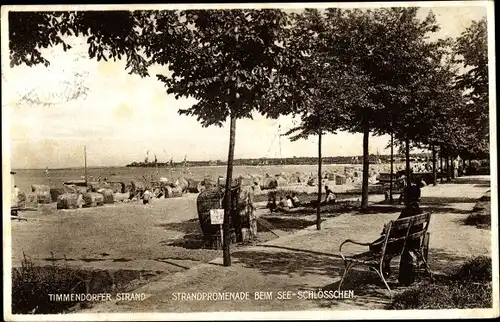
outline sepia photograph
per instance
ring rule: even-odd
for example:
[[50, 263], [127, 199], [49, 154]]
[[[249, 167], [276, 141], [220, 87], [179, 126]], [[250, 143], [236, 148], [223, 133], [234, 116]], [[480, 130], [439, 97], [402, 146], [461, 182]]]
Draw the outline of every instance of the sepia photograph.
[[226, 320], [452, 318], [499, 317], [498, 208], [494, 18], [493, 1], [431, 1], [427, 2], [237, 3], [126, 5], [21, 5], [1, 6], [2, 99], [3, 283], [5, 321], [161, 320]]

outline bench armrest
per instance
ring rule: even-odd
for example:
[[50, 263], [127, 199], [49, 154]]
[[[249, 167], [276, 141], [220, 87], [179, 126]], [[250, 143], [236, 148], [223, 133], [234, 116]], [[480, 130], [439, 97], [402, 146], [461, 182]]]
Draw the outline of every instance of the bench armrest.
[[366, 243], [355, 241], [350, 239], [346, 239], [343, 243], [342, 242], [339, 248], [339, 252], [343, 260], [345, 261], [345, 257], [342, 253], [342, 248], [344, 244], [349, 243], [350, 243], [363, 246], [369, 246], [373, 243], [372, 242]]

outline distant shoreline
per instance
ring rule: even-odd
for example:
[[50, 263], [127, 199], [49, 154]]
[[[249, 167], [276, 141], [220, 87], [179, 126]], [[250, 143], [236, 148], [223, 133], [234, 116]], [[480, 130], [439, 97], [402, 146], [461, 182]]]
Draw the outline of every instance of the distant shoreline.
[[[219, 160], [201, 161], [185, 161], [171, 163], [169, 162], [135, 162], [125, 165], [103, 166], [87, 166], [88, 169], [135, 168], [169, 168], [176, 169], [202, 167], [226, 167], [228, 162]], [[234, 159], [234, 166], [255, 167], [278, 166], [313, 166], [318, 164], [318, 157], [291, 157], [289, 158], [272, 158]], [[323, 165], [362, 165], [363, 156], [338, 156], [334, 157], [322, 157]], [[386, 164], [390, 163], [390, 155], [372, 155], [369, 156], [369, 163], [373, 165], [380, 164]], [[410, 156], [411, 162], [415, 162], [418, 157], [420, 163], [431, 158], [430, 153], [417, 153]], [[47, 168], [53, 171], [84, 169], [84, 166], [74, 167], [69, 167]], [[46, 166], [41, 168], [12, 168], [11, 171], [45, 170]], [[394, 164], [404, 162], [404, 156], [399, 154], [394, 154]]]
[[[234, 160], [234, 166], [280, 166], [291, 165], [295, 166], [306, 165], [318, 165], [318, 157], [293, 157], [291, 158], [267, 158], [237, 159]], [[219, 160], [201, 161], [190, 161], [186, 160], [182, 162], [151, 162], [147, 160], [143, 162], [132, 162], [125, 167], [143, 168], [166, 167], [178, 168], [207, 166], [227, 166], [227, 162]], [[338, 156], [336, 157], [323, 157], [322, 161], [324, 165], [358, 165], [363, 164], [363, 156]], [[383, 164], [390, 163], [390, 155], [372, 155], [368, 157], [370, 164]], [[421, 153], [417, 154], [413, 154], [409, 157], [411, 162], [422, 162], [430, 159], [432, 157], [427, 153]], [[394, 163], [404, 162], [404, 155], [394, 154]]]
[[[172, 167], [163, 165], [154, 166], [156, 165], [144, 166], [134, 166], [129, 165], [125, 166], [90, 166], [86, 168], [90, 170], [95, 169], [109, 169], [132, 168], [146, 168], [171, 169], [183, 169], [185, 166], [176, 166]], [[238, 164], [233, 166], [238, 167], [252, 167], [256, 168], [269, 167], [276, 167], [299, 166], [313, 166], [318, 165], [314, 163], [308, 164], [296, 164], [288, 163], [286, 164], [274, 164], [258, 165], [254, 165]], [[222, 168], [228, 166], [225, 164], [221, 165], [187, 165], [186, 168]], [[340, 166], [362, 166], [362, 163], [323, 163], [323, 166], [337, 165]], [[10, 170], [14, 172], [19, 171], [43, 171], [47, 168], [14, 168]], [[48, 168], [49, 171], [79, 170], [84, 169], [83, 165], [82, 167], [54, 168]], [[370, 165], [376, 165], [380, 163], [376, 163], [370, 162]], [[394, 161], [394, 164], [400, 163], [403, 161]], [[389, 164], [389, 162], [383, 162], [379, 164]]]

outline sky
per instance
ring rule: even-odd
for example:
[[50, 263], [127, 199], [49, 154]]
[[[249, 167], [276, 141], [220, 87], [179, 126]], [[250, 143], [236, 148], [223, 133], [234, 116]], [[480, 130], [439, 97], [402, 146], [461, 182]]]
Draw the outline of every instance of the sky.
[[[153, 66], [149, 72], [154, 77], [144, 78], [130, 74], [124, 69], [125, 61], [105, 62], [88, 59], [86, 43], [74, 37], [71, 41], [73, 48], [65, 53], [60, 47], [44, 50], [45, 57], [52, 63], [49, 67], [39, 66], [31, 67], [17, 66], [2, 74], [3, 113], [7, 107], [10, 117], [10, 156], [12, 168], [58, 168], [83, 166], [83, 148], [86, 146], [88, 166], [122, 166], [134, 161], [142, 161], [149, 149], [150, 159], [156, 154], [159, 161], [182, 161], [186, 155], [188, 160], [227, 160], [229, 126], [203, 128], [195, 117], [178, 115], [178, 110], [189, 107], [194, 101], [190, 99], [179, 99], [167, 94], [163, 84], [155, 79], [154, 74], [167, 72], [166, 67]], [[255, 114], [253, 119], [237, 120], [235, 158], [317, 156], [317, 137], [293, 142], [284, 137], [276, 137], [281, 128], [282, 134], [299, 121], [286, 116], [274, 121]], [[486, 16], [486, 9], [482, 7], [461, 7], [435, 7], [433, 11], [442, 28], [438, 37], [457, 37], [472, 21]], [[362, 134], [341, 133], [323, 137], [323, 156], [362, 155]], [[370, 153], [387, 154], [388, 136], [376, 137], [370, 136]], [[421, 15], [425, 16], [429, 9], [421, 9]]]

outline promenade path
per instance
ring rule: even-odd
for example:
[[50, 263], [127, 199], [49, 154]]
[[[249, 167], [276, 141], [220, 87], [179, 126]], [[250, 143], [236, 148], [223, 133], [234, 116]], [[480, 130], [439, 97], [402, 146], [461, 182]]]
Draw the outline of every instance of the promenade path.
[[[221, 258], [179, 272], [148, 284], [134, 291], [146, 293], [148, 297], [143, 301], [117, 302], [103, 302], [81, 313], [155, 312], [168, 313], [234, 311], [273, 311], [383, 309], [389, 301], [388, 293], [376, 275], [361, 268], [357, 270], [346, 280], [343, 289], [354, 291], [355, 298], [328, 300], [304, 300], [297, 297], [298, 292], [310, 290], [336, 290], [343, 270], [343, 263], [337, 250], [342, 241], [349, 238], [369, 242], [378, 237], [384, 224], [398, 216], [402, 206], [379, 205], [372, 206], [367, 214], [349, 213], [323, 220], [321, 232], [311, 226], [294, 234], [272, 240], [262, 244], [232, 251], [232, 267], [223, 267]], [[437, 273], [444, 273], [457, 267], [472, 255], [491, 255], [491, 231], [465, 225], [461, 222], [471, 211], [477, 200], [490, 189], [488, 176], [460, 177], [450, 183], [422, 188], [422, 208], [433, 212], [430, 229], [431, 235], [429, 256], [431, 269]], [[186, 301], [174, 300], [174, 293], [183, 292], [251, 292], [250, 301]], [[396, 294], [406, 289], [397, 283], [395, 273], [388, 281]], [[273, 292], [273, 298], [266, 300], [254, 300], [254, 292]], [[295, 294], [290, 301], [277, 299], [278, 291], [290, 291]], [[393, 260], [393, 270], [397, 271], [398, 260]]]

